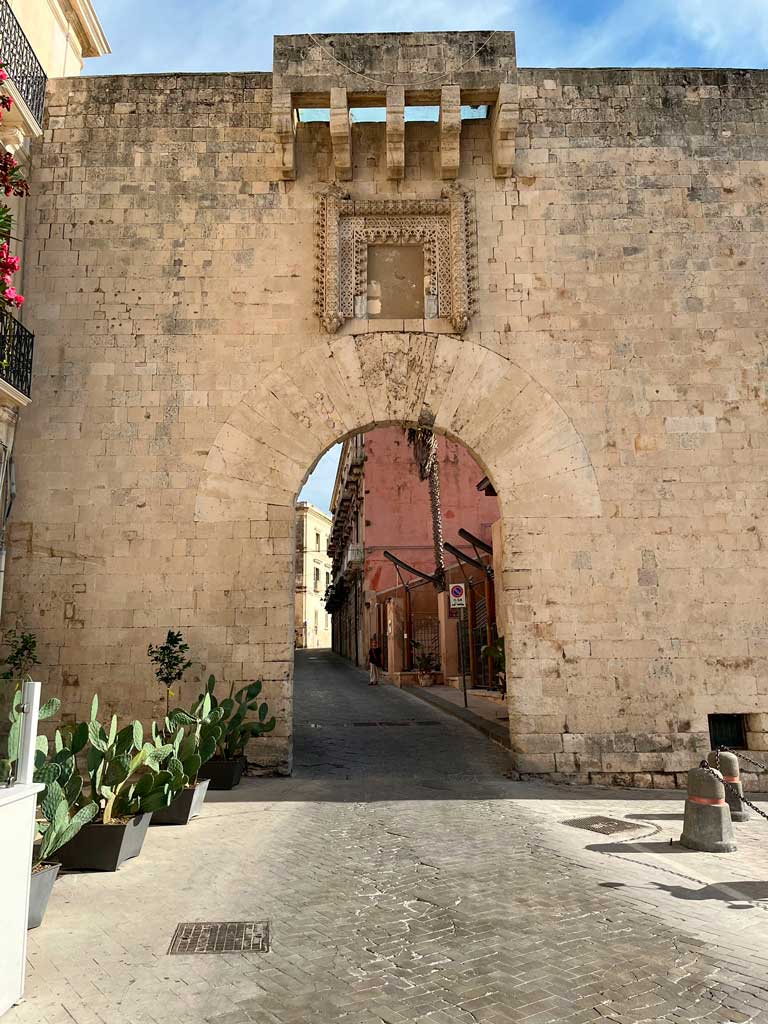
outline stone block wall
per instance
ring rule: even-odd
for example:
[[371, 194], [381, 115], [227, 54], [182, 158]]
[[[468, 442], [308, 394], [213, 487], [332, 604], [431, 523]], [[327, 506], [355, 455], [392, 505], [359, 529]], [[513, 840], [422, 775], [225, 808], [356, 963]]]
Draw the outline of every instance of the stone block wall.
[[[504, 519], [504, 573], [512, 742], [519, 771], [582, 780], [673, 786], [708, 746], [708, 713], [747, 713], [751, 739], [764, 750], [768, 705], [765, 535], [768, 465], [765, 267], [768, 254], [768, 76], [765, 72], [521, 70], [516, 177], [494, 179], [486, 124], [463, 123], [459, 181], [475, 195], [478, 238], [478, 307], [458, 350], [401, 322], [375, 343], [369, 335], [327, 337], [312, 313], [314, 191], [334, 177], [327, 124], [299, 126], [296, 182], [280, 180], [268, 74], [97, 78], [52, 82], [46, 135], [36, 152], [24, 288], [37, 341], [34, 404], [23, 417], [16, 446], [18, 497], [13, 516], [3, 623], [38, 631], [48, 689], [61, 693], [69, 714], [83, 714], [96, 688], [109, 706], [148, 719], [162, 708], [145, 650], [171, 627], [184, 629], [196, 662], [182, 699], [193, 696], [205, 671], [235, 682], [261, 675], [281, 727], [251, 754], [267, 766], [287, 771], [290, 759], [293, 498], [315, 459], [335, 440], [354, 430], [440, 408], [440, 429], [466, 443], [497, 485]], [[362, 197], [435, 197], [440, 190], [438, 125], [406, 124], [404, 180], [388, 181], [383, 124], [353, 125], [351, 194]], [[390, 366], [404, 343], [425, 375], [418, 403], [408, 405], [370, 353]], [[353, 386], [330, 379], [329, 360], [365, 378]], [[453, 352], [441, 391], [439, 352]]]

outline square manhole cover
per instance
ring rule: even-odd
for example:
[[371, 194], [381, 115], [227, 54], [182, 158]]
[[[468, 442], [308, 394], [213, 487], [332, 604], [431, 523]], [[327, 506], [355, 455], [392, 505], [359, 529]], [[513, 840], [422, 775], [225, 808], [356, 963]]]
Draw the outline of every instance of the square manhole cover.
[[570, 826], [587, 830], [605, 835], [611, 835], [622, 832], [642, 829], [644, 825], [598, 815], [568, 820], [562, 823]]
[[245, 921], [247, 922], [181, 922], [177, 927], [168, 950], [168, 955], [246, 952], [270, 952], [270, 935], [269, 922]]

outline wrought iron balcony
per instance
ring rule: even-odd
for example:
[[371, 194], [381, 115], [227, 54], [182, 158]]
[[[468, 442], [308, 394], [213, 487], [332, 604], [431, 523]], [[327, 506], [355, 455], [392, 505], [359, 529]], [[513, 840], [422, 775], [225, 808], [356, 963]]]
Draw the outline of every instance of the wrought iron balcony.
[[0, 0], [0, 60], [9, 76], [9, 83], [14, 87], [36, 121], [38, 126], [42, 129], [47, 78], [42, 66], [7, 1]]
[[346, 549], [342, 561], [341, 574], [347, 576], [353, 576], [363, 568], [365, 559], [364, 545], [352, 543]]
[[28, 398], [31, 396], [31, 387], [34, 335], [9, 313], [0, 310], [0, 377], [18, 391]]

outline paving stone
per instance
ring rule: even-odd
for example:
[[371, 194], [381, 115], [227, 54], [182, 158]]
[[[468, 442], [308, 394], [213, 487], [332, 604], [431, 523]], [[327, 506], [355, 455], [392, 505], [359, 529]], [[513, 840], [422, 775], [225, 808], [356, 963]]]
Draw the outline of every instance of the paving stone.
[[[444, 719], [440, 730], [333, 728], [343, 719], [396, 721], [442, 715], [392, 687], [368, 688], [363, 675], [330, 655], [298, 659], [297, 770], [292, 779], [248, 779], [233, 793], [211, 794], [200, 819], [183, 829], [151, 830], [143, 855], [113, 875], [67, 875], [58, 882], [44, 927], [31, 934], [28, 1001], [10, 1012], [8, 1024], [131, 1024], [132, 1020], [161, 1024], [471, 1024], [707, 1021], [718, 1024], [768, 1021], [768, 978], [763, 949], [743, 924], [738, 948], [731, 948], [724, 927], [702, 931], [698, 926], [702, 903], [677, 900], [652, 886], [653, 873], [642, 863], [601, 859], [601, 870], [587, 867], [577, 856], [582, 847], [558, 847], [555, 839], [569, 830], [541, 812], [558, 805], [551, 794], [525, 799], [537, 789], [504, 779], [507, 753], [456, 719]], [[273, 944], [270, 954], [166, 957], [167, 945], [177, 921], [246, 919], [271, 921]], [[640, 906], [629, 888], [602, 888], [609, 866], [674, 904], [677, 926], [650, 899]]]

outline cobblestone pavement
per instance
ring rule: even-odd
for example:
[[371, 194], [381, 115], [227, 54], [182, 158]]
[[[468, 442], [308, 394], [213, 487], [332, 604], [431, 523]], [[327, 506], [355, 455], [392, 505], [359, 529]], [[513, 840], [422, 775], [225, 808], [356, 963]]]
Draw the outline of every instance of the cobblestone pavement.
[[[593, 793], [570, 794], [560, 788], [527, 786], [505, 779], [506, 753], [473, 730], [392, 687], [368, 688], [363, 675], [328, 654], [304, 651], [298, 660], [296, 772], [291, 779], [248, 779], [232, 794], [211, 794], [202, 817], [184, 829], [152, 828], [141, 857], [110, 876], [68, 875], [58, 882], [44, 927], [30, 934], [28, 1001], [9, 1013], [8, 1024], [304, 1024], [485, 1024], [612, 1021], [623, 1024], [646, 1021], [768, 1022], [768, 947], [764, 935], [768, 882], [753, 878], [741, 901], [674, 865], [662, 888], [644, 850], [623, 860], [620, 845], [560, 823], [596, 803]], [[271, 953], [168, 957], [168, 943], [178, 921], [269, 919], [273, 937]], [[736, 942], [731, 939], [731, 920], [740, 921]], [[639, 802], [640, 815], [659, 805]], [[606, 808], [619, 798], [606, 791]]]

